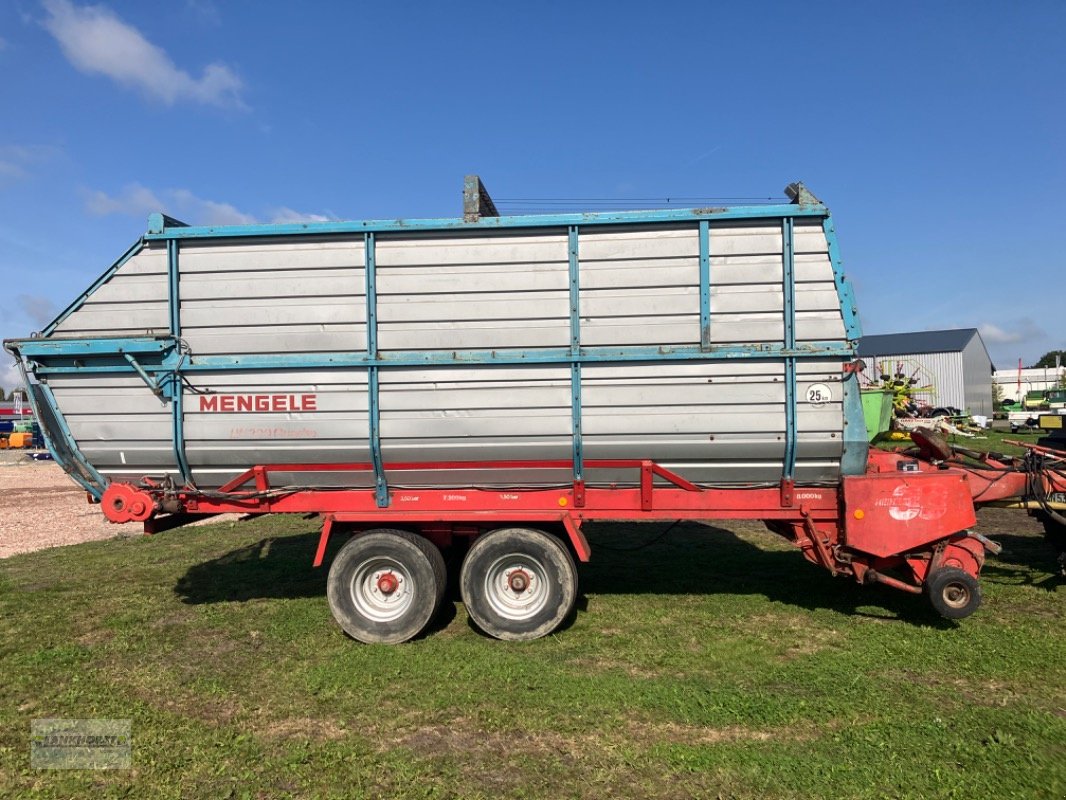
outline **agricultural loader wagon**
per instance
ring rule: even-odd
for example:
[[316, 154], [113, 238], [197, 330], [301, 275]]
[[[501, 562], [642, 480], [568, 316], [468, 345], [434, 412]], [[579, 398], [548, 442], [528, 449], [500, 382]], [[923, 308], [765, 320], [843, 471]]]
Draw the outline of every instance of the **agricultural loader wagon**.
[[578, 563], [593, 556], [582, 530], [585, 522], [760, 519], [830, 573], [926, 595], [941, 615], [960, 619], [979, 607], [979, 573], [991, 543], [975, 532], [975, 505], [1056, 480], [1054, 472], [989, 460], [967, 461], [932, 439], [916, 454], [869, 450], [854, 359], [859, 322], [828, 209], [799, 183], [787, 189], [791, 201], [773, 205], [499, 217], [479, 179], [467, 178], [464, 218], [197, 227], [152, 214], [147, 232], [38, 336], [5, 343], [23, 369], [33, 407], [56, 461], [100, 503], [107, 518], [159, 531], [208, 514], [317, 513], [324, 521], [313, 565], [322, 565], [331, 535], [349, 537], [330, 565], [326, 591], [333, 615], [348, 635], [365, 642], [400, 642], [418, 635], [436, 614], [446, 588], [445, 552], [461, 556], [460, 591], [470, 617], [484, 632], [502, 639], [533, 639], [555, 630], [575, 608]]

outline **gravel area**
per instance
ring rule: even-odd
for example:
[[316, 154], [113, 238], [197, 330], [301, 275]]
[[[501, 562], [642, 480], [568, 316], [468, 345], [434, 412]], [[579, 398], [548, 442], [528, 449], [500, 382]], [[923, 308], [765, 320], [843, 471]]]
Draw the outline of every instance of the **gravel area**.
[[115, 525], [105, 519], [98, 505], [88, 504], [86, 491], [76, 484], [54, 462], [36, 462], [23, 457], [17, 461], [6, 457], [0, 465], [0, 558], [51, 547], [120, 536], [141, 535], [141, 525]]
[[[51, 461], [35, 462], [23, 453], [0, 451], [0, 559], [21, 553], [89, 541], [144, 535], [141, 523], [114, 524], [105, 519], [99, 504], [89, 504], [86, 492], [64, 473], [60, 467]], [[240, 515], [227, 513], [191, 523], [195, 525], [238, 519]]]

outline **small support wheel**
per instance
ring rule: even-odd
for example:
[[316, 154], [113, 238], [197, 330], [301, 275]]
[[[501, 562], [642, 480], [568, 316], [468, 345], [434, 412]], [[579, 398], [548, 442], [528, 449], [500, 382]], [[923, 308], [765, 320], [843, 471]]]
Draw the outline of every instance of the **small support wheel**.
[[981, 604], [982, 598], [978, 580], [963, 570], [949, 567], [937, 570], [925, 583], [926, 594], [934, 608], [941, 616], [950, 619], [962, 619], [974, 613]]
[[573, 611], [577, 595], [577, 571], [569, 551], [559, 539], [539, 530], [519, 528], [503, 528], [481, 535], [472, 545], [461, 567], [460, 584], [462, 599], [473, 622], [485, 633], [495, 638], [513, 641], [526, 641], [542, 637], [556, 630]]
[[379, 529], [357, 535], [342, 547], [332, 563], [327, 580], [327, 597], [332, 614], [343, 630], [353, 638], [364, 643], [396, 644], [410, 640], [423, 631], [439, 610], [446, 583], [445, 563], [440, 551], [424, 537], [406, 531]]

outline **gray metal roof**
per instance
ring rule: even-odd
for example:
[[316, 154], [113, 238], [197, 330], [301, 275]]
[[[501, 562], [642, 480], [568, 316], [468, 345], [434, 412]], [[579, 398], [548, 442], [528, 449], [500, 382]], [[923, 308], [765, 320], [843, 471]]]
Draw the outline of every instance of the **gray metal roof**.
[[961, 352], [975, 336], [980, 340], [978, 330], [973, 328], [876, 335], [866, 335], [859, 340], [858, 356], [897, 355], [905, 355], [925, 353]]

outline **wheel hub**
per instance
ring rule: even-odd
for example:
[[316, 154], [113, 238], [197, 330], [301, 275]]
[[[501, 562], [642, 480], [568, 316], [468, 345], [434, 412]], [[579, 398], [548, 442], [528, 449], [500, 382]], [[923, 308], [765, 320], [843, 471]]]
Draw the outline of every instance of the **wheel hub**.
[[952, 607], [956, 608], [960, 608], [966, 605], [969, 600], [969, 591], [963, 584], [951, 584], [944, 588], [943, 594], [945, 602]]
[[509, 588], [516, 593], [521, 593], [528, 589], [532, 579], [530, 575], [525, 571], [521, 569], [517, 569], [509, 573], [507, 580]]
[[390, 595], [398, 589], [399, 585], [399, 579], [390, 571], [378, 576], [376, 584], [378, 591], [385, 595]]

